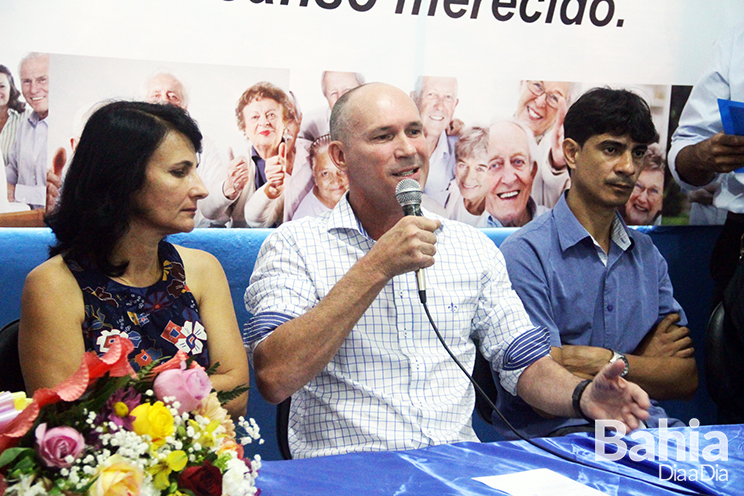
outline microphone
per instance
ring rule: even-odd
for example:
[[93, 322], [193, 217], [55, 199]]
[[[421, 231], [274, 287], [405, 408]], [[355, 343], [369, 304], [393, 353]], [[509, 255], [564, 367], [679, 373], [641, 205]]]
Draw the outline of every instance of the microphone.
[[[404, 215], [409, 216], [423, 216], [420, 207], [422, 199], [422, 190], [420, 185], [415, 179], [404, 179], [398, 183], [395, 191], [396, 199], [403, 209]], [[426, 303], [426, 283], [424, 269], [416, 269], [416, 275], [417, 285], [420, 299], [422, 303]]]

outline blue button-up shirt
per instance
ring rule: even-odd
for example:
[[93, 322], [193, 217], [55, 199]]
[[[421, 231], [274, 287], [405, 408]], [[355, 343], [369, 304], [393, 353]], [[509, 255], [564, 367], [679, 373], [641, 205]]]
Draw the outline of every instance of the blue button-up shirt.
[[22, 203], [27, 203], [33, 208], [43, 208], [46, 203], [46, 174], [48, 166], [47, 159], [48, 126], [45, 118], [41, 120], [36, 112], [30, 112], [22, 122], [18, 130], [14, 146], [11, 151], [6, 167], [6, 177], [9, 184], [15, 185], [15, 200]]
[[[680, 325], [686, 325], [686, 318], [681, 307], [674, 298], [666, 262], [647, 235], [628, 228], [618, 214], [614, 220], [609, 253], [605, 254], [570, 210], [563, 195], [551, 212], [538, 218], [510, 236], [501, 246], [513, 286], [523, 302], [533, 324], [546, 327], [550, 332], [551, 345], [558, 346], [562, 344], [596, 346], [631, 354], [647, 334], [667, 314], [677, 312], [681, 317]], [[506, 394], [499, 394], [499, 400], [509, 418], [531, 436], [543, 436], [561, 427], [586, 423], [583, 419], [554, 418], [549, 420], [538, 416], [525, 402]], [[649, 426], [656, 426], [659, 418], [667, 416], [656, 403], [652, 408]], [[502, 425], [494, 419], [498, 429], [506, 436], [512, 438]]]

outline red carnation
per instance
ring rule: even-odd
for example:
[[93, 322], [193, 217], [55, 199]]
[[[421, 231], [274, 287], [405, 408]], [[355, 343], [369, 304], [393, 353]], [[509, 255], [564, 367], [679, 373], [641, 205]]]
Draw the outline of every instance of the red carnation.
[[211, 464], [209, 461], [205, 461], [204, 465], [186, 468], [180, 475], [178, 481], [179, 489], [192, 491], [197, 496], [221, 496], [222, 492], [222, 475], [219, 469]]

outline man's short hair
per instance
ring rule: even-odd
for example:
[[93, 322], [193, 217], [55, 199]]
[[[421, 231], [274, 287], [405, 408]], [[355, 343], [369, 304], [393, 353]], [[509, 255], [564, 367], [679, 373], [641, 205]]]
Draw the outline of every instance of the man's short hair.
[[525, 135], [528, 147], [530, 157], [529, 158], [531, 168], [536, 168], [539, 155], [539, 150], [537, 142], [532, 129], [524, 122], [515, 118], [511, 118], [493, 122], [489, 128], [489, 139], [491, 139], [490, 134], [490, 129], [495, 125], [501, 123], [509, 123], [519, 128]]
[[420, 101], [421, 96], [423, 89], [424, 81], [428, 78], [435, 78], [450, 79], [454, 80], [455, 84], [455, 99], [459, 91], [459, 86], [457, 78], [449, 76], [430, 76], [418, 76], [415, 83], [412, 97], [418, 108]]
[[464, 130], [460, 135], [455, 146], [455, 155], [457, 159], [465, 157], [473, 157], [478, 153], [487, 154], [488, 147], [489, 133], [488, 128], [474, 126]]
[[185, 83], [172, 72], [166, 69], [160, 69], [148, 77], [144, 84], [143, 91], [144, 99], [147, 100], [149, 99], [150, 84], [156, 79], [164, 76], [172, 79], [179, 85], [181, 96], [181, 102], [184, 108], [187, 108], [190, 102], [190, 94], [189, 89]]
[[[325, 79], [326, 75], [330, 72], [335, 72], [337, 73], [345, 71], [323, 71], [321, 77], [321, 84], [322, 94], [326, 97], [326, 84]], [[361, 73], [355, 72], [347, 74], [353, 74], [359, 85], [365, 84], [364, 76]]]
[[333, 107], [330, 119], [330, 135], [332, 141], [340, 141], [346, 143], [348, 138], [348, 130], [351, 113], [349, 106], [349, 101], [353, 94], [361, 88], [368, 84], [363, 84], [349, 91], [340, 97]]
[[48, 61], [50, 58], [50, 53], [34, 52], [30, 52], [24, 56], [19, 63], [18, 67], [19, 75], [23, 66], [27, 61], [39, 58], [46, 58]]
[[593, 136], [607, 133], [616, 136], [629, 135], [633, 141], [642, 144], [651, 144], [659, 139], [651, 115], [650, 109], [646, 101], [638, 95], [630, 91], [622, 89], [594, 88], [585, 93], [575, 102], [568, 109], [564, 122], [565, 138], [573, 140], [581, 146]]

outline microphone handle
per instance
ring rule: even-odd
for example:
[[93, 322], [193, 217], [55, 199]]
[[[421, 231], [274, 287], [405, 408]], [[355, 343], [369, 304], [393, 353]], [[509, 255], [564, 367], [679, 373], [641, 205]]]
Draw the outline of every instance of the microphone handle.
[[[417, 269], [415, 273], [420, 300], [424, 303], [426, 302], [426, 282], [425, 273], [423, 269]], [[407, 204], [402, 206], [405, 216], [423, 216], [419, 204]]]
[[419, 217], [423, 216], [422, 212], [420, 208], [420, 204], [407, 204], [402, 206], [403, 210], [405, 216], [419, 216]]

